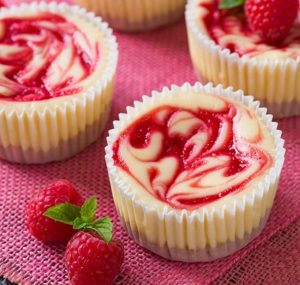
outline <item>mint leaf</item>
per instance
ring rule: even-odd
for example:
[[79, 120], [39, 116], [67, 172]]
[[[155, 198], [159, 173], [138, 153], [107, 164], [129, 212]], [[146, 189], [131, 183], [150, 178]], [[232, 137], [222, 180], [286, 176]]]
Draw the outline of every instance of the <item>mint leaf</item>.
[[86, 229], [84, 228], [88, 226], [88, 223], [84, 221], [79, 217], [78, 217], [74, 220], [73, 225], [73, 229], [79, 230]]
[[106, 243], [109, 243], [111, 241], [112, 237], [112, 235], [113, 225], [111, 221], [108, 217], [104, 217], [95, 221], [92, 226], [93, 227], [87, 227], [89, 228], [97, 231], [97, 232], [103, 239]]
[[49, 208], [44, 212], [44, 216], [68, 225], [73, 225], [74, 220], [78, 217], [80, 217], [80, 207], [69, 203], [61, 203]]
[[245, 0], [222, 0], [219, 5], [219, 8], [222, 9], [229, 9], [234, 8], [240, 6], [244, 4]]
[[96, 196], [93, 196], [86, 201], [85, 202], [81, 208], [81, 213], [80, 211], [81, 217], [82, 219], [87, 222], [92, 222], [97, 210], [97, 201]]
[[111, 218], [106, 217], [102, 217], [104, 218], [101, 218], [95, 221], [93, 224], [94, 227], [104, 227], [112, 231], [113, 229], [113, 225], [110, 219]]
[[49, 208], [45, 211], [44, 216], [65, 224], [72, 225], [74, 230], [80, 230], [84, 231], [89, 230], [93, 230], [97, 232], [103, 239], [107, 243], [111, 242], [112, 237], [113, 225], [111, 221], [108, 217], [101, 218], [95, 221], [94, 222], [94, 217], [96, 213], [97, 209], [97, 201], [96, 196], [93, 196], [84, 203], [82, 207], [77, 206], [69, 203], [65, 203], [59, 204]]

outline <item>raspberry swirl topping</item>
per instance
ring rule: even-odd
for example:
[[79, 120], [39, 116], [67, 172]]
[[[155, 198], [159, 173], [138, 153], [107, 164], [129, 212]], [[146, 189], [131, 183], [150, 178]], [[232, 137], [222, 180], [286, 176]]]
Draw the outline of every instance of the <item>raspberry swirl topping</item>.
[[238, 8], [234, 10], [220, 10], [218, 7], [219, 0], [200, 0], [199, 9], [201, 21], [203, 21], [206, 31], [211, 39], [223, 48], [228, 48], [231, 52], [235, 52], [241, 56], [246, 55], [250, 57], [263, 58], [290, 58], [295, 59], [300, 56], [300, 23], [296, 23], [290, 32], [284, 40], [278, 44], [274, 45], [267, 44], [259, 35], [251, 30], [243, 10]]
[[192, 210], [216, 201], [228, 195], [237, 193], [243, 190], [254, 180], [264, 175], [273, 164], [273, 156], [263, 146], [267, 140], [265, 127], [260, 124], [257, 117], [249, 109], [232, 103], [224, 98], [213, 98], [207, 100], [213, 100], [214, 110], [199, 107], [188, 108], [166, 105], [161, 106], [144, 115], [121, 133], [113, 146], [113, 157], [115, 165], [122, 169], [144, 189], [160, 200], [175, 208]]
[[82, 88], [80, 83], [84, 80], [93, 72], [99, 61], [100, 47], [99, 43], [90, 39], [86, 33], [62, 15], [51, 13], [45, 13], [43, 14], [5, 18], [0, 20], [0, 99], [14, 101], [32, 101], [48, 99], [66, 95], [76, 94], [80, 92]]

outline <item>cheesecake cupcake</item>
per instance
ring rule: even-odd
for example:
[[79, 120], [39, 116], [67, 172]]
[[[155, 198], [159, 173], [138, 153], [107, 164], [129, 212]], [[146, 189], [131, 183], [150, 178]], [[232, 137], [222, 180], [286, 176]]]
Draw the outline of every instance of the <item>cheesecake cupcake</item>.
[[186, 0], [109, 0], [75, 0], [75, 3], [79, 4], [101, 16], [106, 21], [115, 29], [123, 31], [142, 31], [157, 28], [171, 23], [176, 21], [183, 16]]
[[106, 122], [110, 109], [118, 54], [116, 41], [108, 25], [81, 8], [64, 4], [48, 3], [33, 3], [1, 9], [0, 16], [0, 158], [13, 162], [24, 163], [42, 163], [66, 159], [79, 152], [98, 138]]
[[[291, 31], [288, 26], [281, 25], [275, 31], [271, 24], [268, 30], [256, 26], [263, 22], [269, 23], [267, 19], [264, 21], [259, 19], [259, 11], [263, 11], [267, 14], [266, 8], [253, 5], [264, 5], [256, 1], [246, 1], [246, 5], [254, 7], [238, 7], [234, 9], [221, 9], [220, 3], [227, 1], [211, 0], [189, 0], [186, 9], [186, 18], [190, 52], [194, 68], [200, 80], [204, 82], [208, 81], [226, 86], [231, 86], [236, 90], [241, 89], [247, 94], [251, 94], [267, 108], [269, 112], [278, 117], [296, 115], [300, 114], [300, 83], [297, 79], [300, 73], [300, 25], [298, 21], [293, 24], [293, 17], [297, 18], [297, 9], [286, 8], [283, 17], [290, 18]], [[294, 1], [286, 1], [287, 6]], [[280, 23], [280, 19], [271, 19]], [[295, 6], [300, 4], [296, 0]], [[242, 3], [244, 1], [234, 1]]]
[[142, 102], [135, 102], [134, 107], [127, 107], [127, 114], [121, 114], [109, 134], [106, 150], [106, 161], [115, 205], [121, 220], [130, 235], [138, 244], [167, 259], [189, 262], [204, 262], [214, 260], [229, 255], [245, 246], [261, 232], [271, 210], [284, 160], [284, 143], [276, 123], [272, 122], [272, 116], [266, 114], [266, 108], [259, 108], [259, 103], [248, 96], [243, 96], [242, 91], [233, 92], [231, 88], [214, 87], [210, 84], [203, 86], [199, 82], [194, 86], [186, 84], [181, 87], [173, 86], [170, 90], [165, 88], [161, 93], [154, 92], [151, 97], [144, 96]]

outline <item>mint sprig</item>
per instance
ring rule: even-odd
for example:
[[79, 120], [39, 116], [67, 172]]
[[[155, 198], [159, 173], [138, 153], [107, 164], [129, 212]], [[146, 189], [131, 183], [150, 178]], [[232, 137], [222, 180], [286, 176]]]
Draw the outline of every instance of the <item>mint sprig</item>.
[[[113, 228], [113, 227], [112, 223], [110, 219], [106, 217], [104, 217], [97, 220], [93, 223], [93, 229], [95, 229], [100, 236], [105, 240], [111, 240], [111, 235]], [[89, 229], [89, 226], [88, 227]]]
[[95, 196], [93, 196], [85, 202], [81, 208], [80, 213], [82, 220], [86, 222], [93, 222], [93, 220], [97, 210], [97, 200]]
[[230, 9], [238, 7], [244, 4], [245, 2], [245, 0], [222, 0], [219, 5], [219, 9]]
[[93, 230], [97, 232], [107, 244], [110, 242], [112, 238], [113, 225], [111, 221], [108, 217], [98, 218], [100, 219], [95, 220], [95, 216], [97, 211], [97, 201], [96, 196], [93, 196], [86, 201], [81, 207], [68, 203], [61, 203], [47, 209], [43, 215], [54, 220], [68, 225], [72, 225], [73, 229], [83, 231]]
[[73, 225], [73, 221], [79, 216], [80, 216], [80, 207], [69, 203], [61, 203], [63, 204], [58, 204], [52, 207], [48, 208], [46, 212], [45, 211], [44, 216], [48, 217], [54, 220], [65, 224], [72, 225]]

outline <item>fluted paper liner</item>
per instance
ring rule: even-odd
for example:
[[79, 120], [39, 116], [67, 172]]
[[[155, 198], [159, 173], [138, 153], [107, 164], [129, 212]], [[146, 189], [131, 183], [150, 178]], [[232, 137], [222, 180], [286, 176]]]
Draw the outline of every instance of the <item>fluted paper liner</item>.
[[113, 28], [125, 31], [135, 31], [148, 30], [173, 22], [183, 16], [186, 0], [109, 0], [76, 0], [75, 2], [81, 5], [87, 9], [93, 11], [101, 16], [104, 20], [108, 21]]
[[[208, 261], [228, 255], [242, 247], [260, 233], [268, 217], [276, 193], [285, 154], [284, 142], [281, 138], [281, 131], [277, 130], [277, 123], [272, 121], [272, 116], [267, 114], [267, 109], [259, 107], [259, 102], [254, 100], [252, 96], [244, 96], [242, 91], [233, 92], [232, 88], [223, 89], [221, 85], [214, 87], [210, 83], [204, 86], [197, 82], [193, 87], [186, 83], [182, 87], [172, 86], [171, 90], [164, 88], [161, 93], [153, 92], [152, 97], [143, 96], [143, 102], [135, 102], [133, 107], [127, 107], [127, 114], [119, 114], [119, 120], [114, 122], [114, 128], [110, 131], [107, 140], [108, 144], [106, 148], [106, 162], [111, 184], [112, 192], [116, 207], [123, 224], [136, 242], [158, 254], [169, 259], [192, 262], [199, 261]], [[164, 203], [153, 205], [147, 197], [147, 202], [131, 187], [135, 187], [126, 181], [126, 177], [118, 167], [114, 165], [112, 147], [120, 132], [143, 114], [155, 107], [166, 98], [171, 98], [180, 93], [186, 93], [186, 97], [201, 92], [223, 96], [243, 103], [256, 112], [269, 131], [275, 142], [276, 150], [274, 165], [267, 174], [250, 193], [233, 196], [231, 200], [220, 206], [211, 204], [192, 211], [175, 209]], [[144, 195], [151, 195], [146, 190]]]
[[236, 90], [242, 89], [247, 94], [253, 95], [255, 99], [261, 101], [262, 105], [268, 108], [270, 113], [277, 117], [291, 116], [300, 114], [300, 83], [298, 79], [300, 74], [300, 56], [296, 59], [265, 59], [251, 58], [247, 55], [241, 56], [234, 52], [215, 43], [200, 26], [199, 4], [199, 0], [189, 0], [187, 5], [185, 14], [187, 27], [190, 53], [193, 65], [196, 73], [201, 81], [206, 82], [210, 81], [216, 84], [221, 84], [226, 87], [232, 86]]
[[14, 6], [8, 9], [2, 8], [0, 12], [0, 17], [12, 15], [23, 11], [26, 16], [26, 11], [39, 11], [43, 12], [47, 11], [61, 13], [65, 12], [74, 14], [92, 24], [103, 33], [102, 45], [104, 51], [102, 54], [103, 68], [98, 80], [85, 92], [78, 94], [59, 97], [50, 99], [46, 101], [24, 102], [12, 102], [8, 104], [0, 103], [0, 157], [13, 162], [28, 163], [42, 163], [67, 158], [75, 154], [91, 143], [95, 141], [100, 134], [105, 124], [110, 108], [112, 97], [118, 53], [116, 40], [107, 24], [92, 14], [77, 6], [71, 6], [64, 3], [58, 4], [53, 2], [48, 4], [42, 3], [23, 4], [19, 6]]

